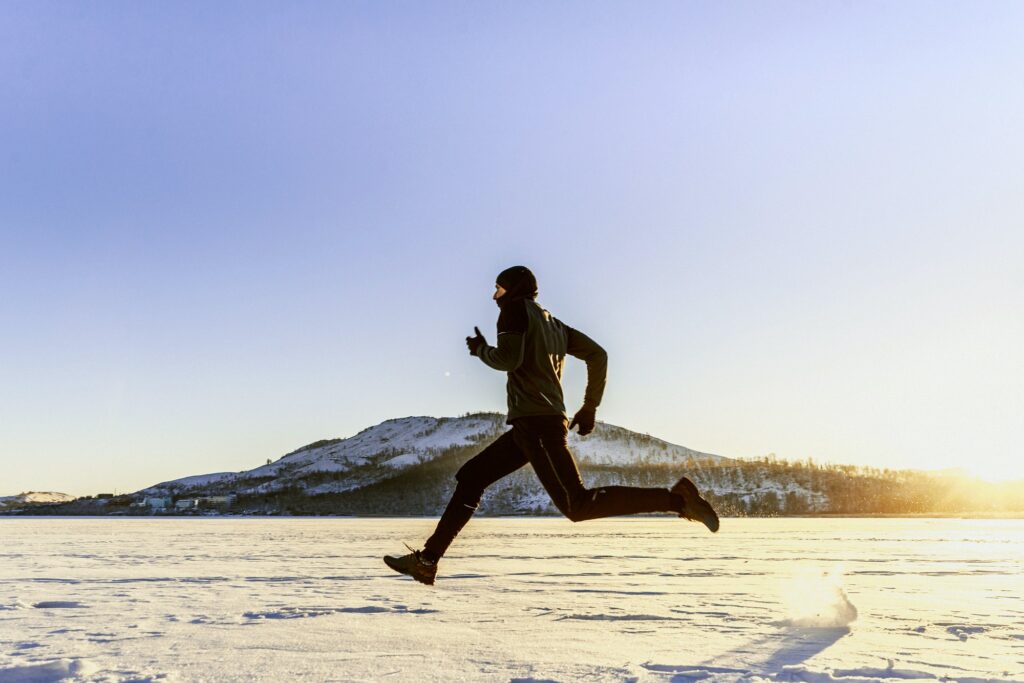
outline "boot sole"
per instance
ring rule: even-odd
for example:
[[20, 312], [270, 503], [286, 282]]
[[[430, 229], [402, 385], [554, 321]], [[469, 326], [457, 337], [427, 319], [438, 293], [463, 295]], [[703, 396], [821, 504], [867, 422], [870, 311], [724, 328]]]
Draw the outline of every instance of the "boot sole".
[[434, 585], [434, 577], [423, 577], [407, 571], [392, 563], [393, 561], [390, 556], [384, 556], [383, 561], [387, 566], [396, 572], [410, 577], [417, 581], [426, 585]]

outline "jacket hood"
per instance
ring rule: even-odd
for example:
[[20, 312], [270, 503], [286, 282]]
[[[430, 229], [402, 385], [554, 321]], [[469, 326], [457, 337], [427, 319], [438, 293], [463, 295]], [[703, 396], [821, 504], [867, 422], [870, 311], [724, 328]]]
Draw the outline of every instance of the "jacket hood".
[[496, 279], [496, 283], [506, 290], [505, 294], [495, 300], [499, 308], [504, 307], [507, 303], [520, 299], [536, 299], [538, 293], [537, 282], [533, 273], [526, 266], [513, 266], [499, 273]]

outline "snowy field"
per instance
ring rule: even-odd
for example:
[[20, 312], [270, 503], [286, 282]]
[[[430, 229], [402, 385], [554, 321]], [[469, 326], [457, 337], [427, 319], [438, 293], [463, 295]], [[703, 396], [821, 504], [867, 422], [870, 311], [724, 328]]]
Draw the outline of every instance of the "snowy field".
[[724, 519], [719, 535], [673, 518], [631, 518], [573, 524], [561, 519], [474, 519], [443, 561], [435, 587], [423, 586], [386, 569], [379, 556], [403, 550], [402, 541], [418, 546], [434, 526], [429, 519], [222, 519], [0, 518], [0, 681], [451, 681], [795, 681], [1024, 680], [1024, 520]]

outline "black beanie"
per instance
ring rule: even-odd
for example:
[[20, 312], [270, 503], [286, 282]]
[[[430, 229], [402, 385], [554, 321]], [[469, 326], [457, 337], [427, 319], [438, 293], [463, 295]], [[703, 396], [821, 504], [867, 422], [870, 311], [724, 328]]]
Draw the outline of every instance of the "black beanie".
[[498, 299], [499, 305], [512, 300], [523, 298], [535, 299], [538, 294], [537, 282], [533, 273], [526, 266], [513, 266], [501, 272], [496, 279], [496, 283], [506, 290], [505, 294]]

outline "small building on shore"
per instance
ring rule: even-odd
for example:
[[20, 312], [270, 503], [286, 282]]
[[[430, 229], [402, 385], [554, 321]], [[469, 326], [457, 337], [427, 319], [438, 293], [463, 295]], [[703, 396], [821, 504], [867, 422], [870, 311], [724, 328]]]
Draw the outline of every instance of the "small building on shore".
[[229, 507], [235, 502], [235, 495], [225, 495], [223, 496], [208, 496], [198, 499], [198, 506], [200, 507], [212, 509], [224, 509]]

